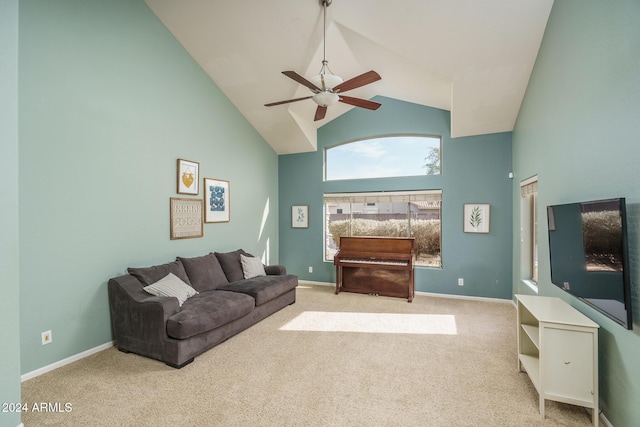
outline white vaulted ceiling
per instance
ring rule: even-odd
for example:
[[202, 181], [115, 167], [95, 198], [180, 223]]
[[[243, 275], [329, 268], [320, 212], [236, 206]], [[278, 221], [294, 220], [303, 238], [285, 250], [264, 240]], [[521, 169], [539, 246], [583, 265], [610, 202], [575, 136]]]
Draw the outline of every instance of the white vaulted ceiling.
[[[334, 0], [327, 11], [327, 58], [332, 71], [346, 80], [373, 69], [381, 75], [382, 80], [351, 91], [346, 95], [368, 99], [378, 95], [451, 111], [451, 137], [459, 137], [509, 131], [513, 128], [537, 54], [553, 0]], [[264, 108], [265, 103], [312, 95], [308, 89], [283, 75], [281, 71], [292, 70], [308, 78], [319, 73], [323, 54], [323, 14], [320, 0], [145, 0], [151, 9], [251, 124], [279, 155], [316, 150], [316, 129], [354, 107], [341, 103], [329, 107], [326, 118], [317, 122], [313, 121], [316, 105], [312, 100]], [[376, 111], [368, 111], [374, 121]]]

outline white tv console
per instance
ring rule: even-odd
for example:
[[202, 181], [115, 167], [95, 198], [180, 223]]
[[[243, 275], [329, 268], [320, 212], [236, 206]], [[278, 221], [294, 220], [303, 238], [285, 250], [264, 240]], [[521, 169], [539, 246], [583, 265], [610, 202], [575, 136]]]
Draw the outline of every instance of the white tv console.
[[592, 424], [597, 427], [599, 416], [598, 393], [598, 325], [565, 302], [559, 298], [525, 295], [515, 295], [517, 302], [518, 369], [526, 371], [539, 395], [540, 413], [543, 419], [545, 415], [545, 401], [550, 400], [592, 408]]

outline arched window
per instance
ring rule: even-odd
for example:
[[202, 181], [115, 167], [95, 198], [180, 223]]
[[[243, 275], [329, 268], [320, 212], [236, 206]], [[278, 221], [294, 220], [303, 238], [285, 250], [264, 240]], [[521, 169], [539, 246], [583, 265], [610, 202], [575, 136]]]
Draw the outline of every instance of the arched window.
[[327, 148], [325, 152], [325, 177], [326, 181], [351, 179], [378, 178], [429, 175], [439, 175], [441, 171], [440, 155], [441, 151], [441, 138], [436, 136], [412, 135], [393, 135], [354, 141]]

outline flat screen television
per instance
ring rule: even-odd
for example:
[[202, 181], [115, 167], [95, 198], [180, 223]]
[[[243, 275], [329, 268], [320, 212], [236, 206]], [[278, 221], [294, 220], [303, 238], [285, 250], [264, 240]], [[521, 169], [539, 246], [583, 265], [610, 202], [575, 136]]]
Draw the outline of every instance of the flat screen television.
[[632, 318], [626, 224], [627, 224], [625, 198], [609, 199], [547, 206], [547, 211], [551, 276], [552, 283], [583, 301], [624, 327], [632, 329]]

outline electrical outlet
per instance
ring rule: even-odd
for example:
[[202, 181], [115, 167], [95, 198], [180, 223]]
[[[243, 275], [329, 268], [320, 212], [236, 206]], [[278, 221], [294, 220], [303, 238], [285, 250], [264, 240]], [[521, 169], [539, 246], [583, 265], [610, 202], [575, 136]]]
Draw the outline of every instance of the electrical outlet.
[[52, 334], [51, 330], [47, 330], [49, 331], [42, 332], [41, 335], [42, 345], [44, 345], [48, 344], [52, 342]]
[[458, 286], [464, 286], [464, 279], [462, 278], [458, 278]]
[[310, 265], [308, 269], [309, 273], [313, 273], [313, 267], [311, 266]]

